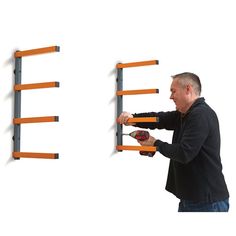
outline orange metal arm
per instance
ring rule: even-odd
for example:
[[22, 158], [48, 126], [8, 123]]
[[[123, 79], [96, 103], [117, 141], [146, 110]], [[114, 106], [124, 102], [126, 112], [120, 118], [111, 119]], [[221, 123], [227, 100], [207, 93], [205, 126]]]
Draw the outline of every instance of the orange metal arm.
[[53, 87], [59, 87], [59, 82], [44, 82], [46, 83], [42, 83], [26, 84], [18, 84], [14, 86], [14, 90], [17, 91], [23, 90], [36, 89], [48, 88]]
[[13, 152], [13, 157], [16, 158], [37, 158], [52, 159], [57, 159], [59, 158], [59, 154], [57, 153], [39, 153], [23, 152]]
[[[135, 118], [130, 118], [128, 119], [128, 123], [139, 123], [144, 122], [146, 123], [159, 122], [159, 118], [157, 117], [139, 117]], [[117, 117], [117, 121], [119, 124], [119, 120]]]
[[26, 56], [29, 56], [39, 54], [54, 52], [58, 52], [60, 51], [60, 47], [58, 46], [49, 46], [51, 47], [46, 47], [42, 48], [34, 49], [22, 51], [16, 51], [15, 54], [15, 58]]
[[145, 122], [149, 123], [153, 122], [157, 122], [159, 121], [158, 117], [140, 117], [140, 118], [138, 117], [136, 118], [130, 118], [128, 119], [128, 123], [136, 123]]
[[55, 122], [59, 121], [59, 117], [57, 116], [48, 116], [44, 117], [38, 117], [22, 118], [17, 118], [13, 119], [13, 123], [15, 124], [28, 123], [33, 123], [48, 122]]
[[124, 150], [139, 151], [148, 151], [153, 152], [157, 151], [157, 147], [149, 146], [128, 146], [118, 145], [117, 147], [116, 145], [116, 150]]
[[117, 96], [128, 95], [144, 94], [148, 94], [157, 93], [160, 91], [157, 89], [145, 89], [143, 90], [129, 90], [117, 91], [116, 94]]
[[141, 66], [154, 65], [159, 64], [158, 60], [152, 60], [148, 61], [137, 62], [125, 63], [118, 63], [116, 66], [116, 68], [120, 69], [119, 68], [135, 67]]

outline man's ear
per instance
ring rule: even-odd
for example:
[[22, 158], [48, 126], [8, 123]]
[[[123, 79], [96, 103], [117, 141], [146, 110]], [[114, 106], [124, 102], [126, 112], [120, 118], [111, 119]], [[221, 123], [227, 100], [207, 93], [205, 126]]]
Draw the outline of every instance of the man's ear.
[[187, 84], [186, 87], [187, 94], [189, 94], [192, 90], [192, 86], [189, 84]]

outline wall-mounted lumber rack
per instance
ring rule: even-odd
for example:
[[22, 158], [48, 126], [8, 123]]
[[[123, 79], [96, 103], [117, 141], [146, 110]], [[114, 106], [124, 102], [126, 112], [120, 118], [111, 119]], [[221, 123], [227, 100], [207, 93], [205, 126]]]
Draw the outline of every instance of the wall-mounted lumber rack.
[[14, 72], [15, 74], [14, 97], [14, 116], [13, 120], [14, 128], [14, 134], [13, 138], [14, 144], [13, 150], [14, 149], [12, 154], [14, 159], [27, 158], [35, 158], [56, 159], [60, 158], [58, 153], [49, 153], [21, 152], [20, 148], [21, 134], [21, 124], [33, 123], [50, 122], [58, 122], [60, 117], [56, 116], [34, 117], [29, 117], [21, 118], [21, 90], [39, 89], [57, 87], [59, 87], [59, 82], [55, 81], [51, 82], [39, 83], [25, 84], [21, 84], [22, 78], [22, 57], [35, 55], [56, 52], [60, 52], [60, 46], [51, 46], [47, 47], [21, 51], [17, 51], [14, 53], [15, 61], [15, 68]]
[[[116, 131], [117, 141], [116, 150], [118, 151], [129, 150], [142, 151], [146, 151], [155, 152], [157, 148], [156, 147], [144, 146], [127, 146], [123, 145], [123, 125], [119, 124], [119, 122], [118, 118], [123, 111], [123, 96], [126, 95], [132, 95], [151, 94], [155, 94], [159, 93], [159, 90], [155, 88], [150, 89], [132, 90], [123, 90], [123, 69], [126, 68], [133, 67], [146, 66], [155, 65], [159, 64], [158, 60], [152, 60], [148, 61], [135, 62], [125, 63], [119, 63], [116, 65], [117, 73], [117, 89], [116, 93], [117, 99], [117, 133]], [[158, 117], [143, 117], [139, 118], [130, 118], [127, 123], [149, 122], [157, 122], [159, 121]]]

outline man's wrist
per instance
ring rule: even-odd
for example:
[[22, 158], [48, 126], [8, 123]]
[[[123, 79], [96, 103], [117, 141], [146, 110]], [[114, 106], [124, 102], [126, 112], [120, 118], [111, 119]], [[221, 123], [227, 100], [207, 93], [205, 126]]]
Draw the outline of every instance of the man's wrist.
[[154, 146], [160, 146], [161, 142], [161, 141], [157, 139], [154, 143]]

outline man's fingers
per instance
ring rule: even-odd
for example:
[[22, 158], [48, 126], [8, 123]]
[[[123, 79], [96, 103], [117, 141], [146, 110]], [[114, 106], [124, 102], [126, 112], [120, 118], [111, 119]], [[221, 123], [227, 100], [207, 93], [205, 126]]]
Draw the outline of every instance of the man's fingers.
[[122, 112], [118, 119], [118, 121], [120, 124], [124, 124], [126, 125], [130, 124], [128, 122], [129, 118], [132, 118], [133, 116], [133, 115], [127, 112], [123, 112], [123, 114]]

